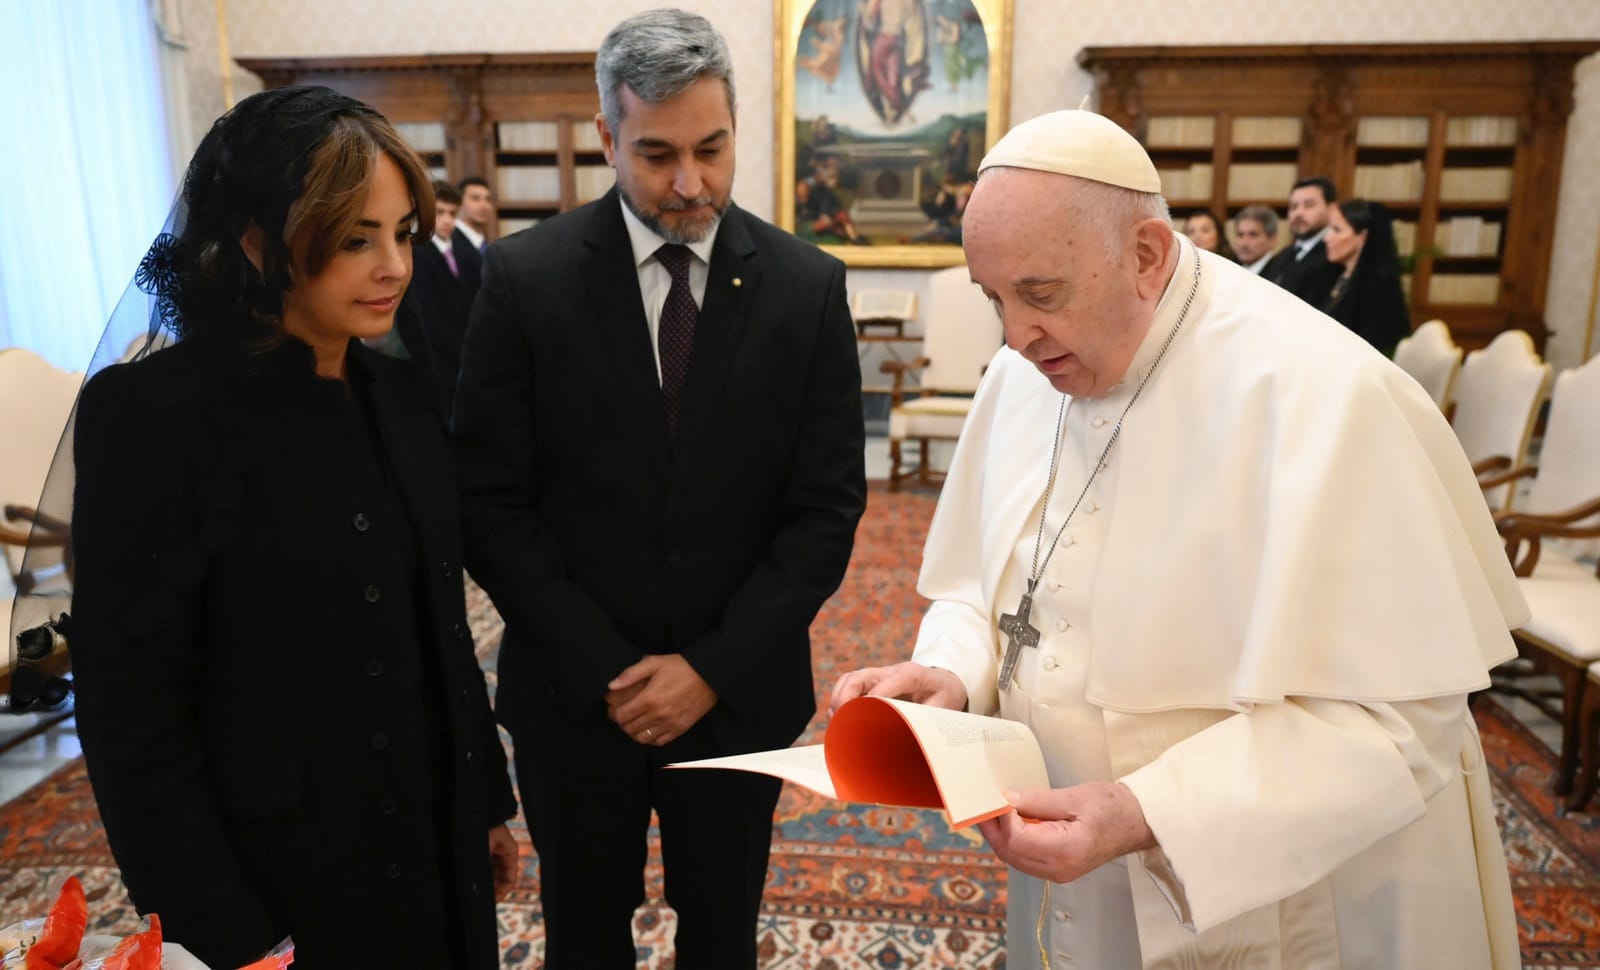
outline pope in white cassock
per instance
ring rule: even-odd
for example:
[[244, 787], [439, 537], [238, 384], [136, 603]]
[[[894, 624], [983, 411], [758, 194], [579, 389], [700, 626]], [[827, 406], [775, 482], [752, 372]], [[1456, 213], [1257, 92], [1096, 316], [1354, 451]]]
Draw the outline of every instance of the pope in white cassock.
[[849, 673], [835, 688], [832, 705], [872, 692], [1026, 722], [1042, 743], [1053, 789], [1018, 793], [1014, 813], [981, 824], [984, 836], [1010, 870], [1008, 966], [1450, 969], [1519, 966], [1509, 882], [1467, 693], [1488, 686], [1488, 668], [1515, 655], [1507, 630], [1528, 615], [1482, 496], [1453, 433], [1422, 388], [1347, 329], [1233, 263], [1196, 249], [1170, 226], [1156, 171], [1140, 145], [1113, 123], [1087, 111], [1061, 111], [1018, 125], [986, 156], [963, 223], [968, 270], [1001, 313], [1007, 345], [992, 361], [966, 424], [928, 538], [918, 590], [931, 600], [911, 662]]

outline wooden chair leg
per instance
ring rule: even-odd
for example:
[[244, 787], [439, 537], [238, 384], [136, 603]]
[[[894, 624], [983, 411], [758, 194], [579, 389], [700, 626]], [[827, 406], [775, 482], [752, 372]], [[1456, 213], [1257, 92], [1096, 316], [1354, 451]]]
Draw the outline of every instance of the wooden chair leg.
[[902, 457], [901, 452], [901, 440], [892, 437], [889, 441], [889, 491], [894, 492], [899, 491], [904, 476], [901, 470]]
[[1584, 697], [1577, 720], [1580, 742], [1579, 769], [1571, 791], [1565, 803], [1566, 811], [1581, 811], [1600, 785], [1600, 687], [1591, 682], [1584, 691]]
[[930, 484], [930, 459], [929, 455], [930, 439], [924, 437], [919, 440], [919, 458], [917, 474], [919, 484], [923, 486]]

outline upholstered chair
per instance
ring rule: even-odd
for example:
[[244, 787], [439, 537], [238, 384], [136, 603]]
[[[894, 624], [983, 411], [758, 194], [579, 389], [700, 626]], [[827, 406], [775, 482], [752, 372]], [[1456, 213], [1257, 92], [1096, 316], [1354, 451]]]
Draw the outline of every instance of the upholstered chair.
[[[1540, 359], [1529, 336], [1524, 331], [1508, 330], [1496, 337], [1486, 348], [1468, 354], [1461, 369], [1452, 424], [1466, 454], [1479, 476], [1518, 467], [1525, 462], [1534, 422], [1551, 385], [1551, 366]], [[1505, 483], [1485, 488], [1485, 497], [1492, 509], [1510, 509], [1515, 492]]]
[[1422, 324], [1409, 336], [1399, 341], [1393, 361], [1420, 383], [1444, 414], [1450, 414], [1453, 406], [1455, 387], [1462, 366], [1463, 352], [1454, 342], [1444, 321], [1436, 319]]
[[[896, 491], [905, 480], [914, 476], [922, 485], [942, 480], [942, 474], [931, 470], [929, 452], [931, 440], [957, 440], [984, 370], [1004, 340], [995, 308], [971, 280], [966, 266], [957, 266], [932, 273], [926, 306], [922, 355], [911, 361], [885, 361], [880, 369], [893, 376], [889, 425], [890, 489]], [[919, 443], [919, 457], [913, 470], [905, 468], [901, 450], [907, 440]], [[910, 374], [919, 374], [919, 387], [913, 392], [907, 390], [905, 380]]]
[[1531, 477], [1533, 482], [1521, 509], [1496, 516], [1532, 614], [1530, 621], [1514, 633], [1522, 664], [1555, 677], [1560, 686], [1557, 692], [1540, 692], [1512, 670], [1497, 671], [1496, 687], [1529, 700], [1562, 723], [1562, 747], [1558, 765], [1557, 794], [1573, 793], [1574, 774], [1582, 757], [1585, 699], [1592, 690], [1591, 665], [1600, 660], [1600, 578], [1593, 555], [1600, 528], [1600, 361], [1600, 357], [1583, 366], [1564, 372], [1556, 382], [1537, 470], [1520, 467], [1484, 481], [1492, 487], [1506, 487], [1517, 479]]
[[[0, 349], [0, 469], [0, 582], [0, 679], [0, 695], [9, 691], [14, 643], [9, 642], [15, 607], [17, 628], [30, 627], [65, 609], [70, 588], [70, 539], [67, 525], [36, 512], [47, 474], [61, 442], [83, 375], [60, 370], [26, 349]], [[23, 554], [31, 538], [37, 551], [25, 565]]]

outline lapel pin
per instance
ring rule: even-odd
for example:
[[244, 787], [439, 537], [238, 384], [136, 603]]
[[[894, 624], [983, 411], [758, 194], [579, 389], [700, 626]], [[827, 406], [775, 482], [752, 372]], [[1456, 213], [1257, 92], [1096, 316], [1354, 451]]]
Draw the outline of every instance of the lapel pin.
[[742, 279], [738, 277], [734, 277], [731, 282], [733, 287], [738, 288], [742, 286]]

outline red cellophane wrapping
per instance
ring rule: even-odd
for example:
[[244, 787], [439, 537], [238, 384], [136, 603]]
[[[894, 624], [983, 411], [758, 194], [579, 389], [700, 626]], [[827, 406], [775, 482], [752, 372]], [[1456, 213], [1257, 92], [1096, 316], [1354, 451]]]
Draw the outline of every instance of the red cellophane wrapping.
[[76, 960], [87, 926], [87, 901], [81, 884], [75, 876], [69, 876], [44, 923], [40, 938], [26, 952], [24, 966], [25, 970], [60, 970]]
[[245, 966], [239, 970], [285, 970], [292, 965], [294, 949], [292, 939], [285, 939], [268, 954], [261, 959]]

